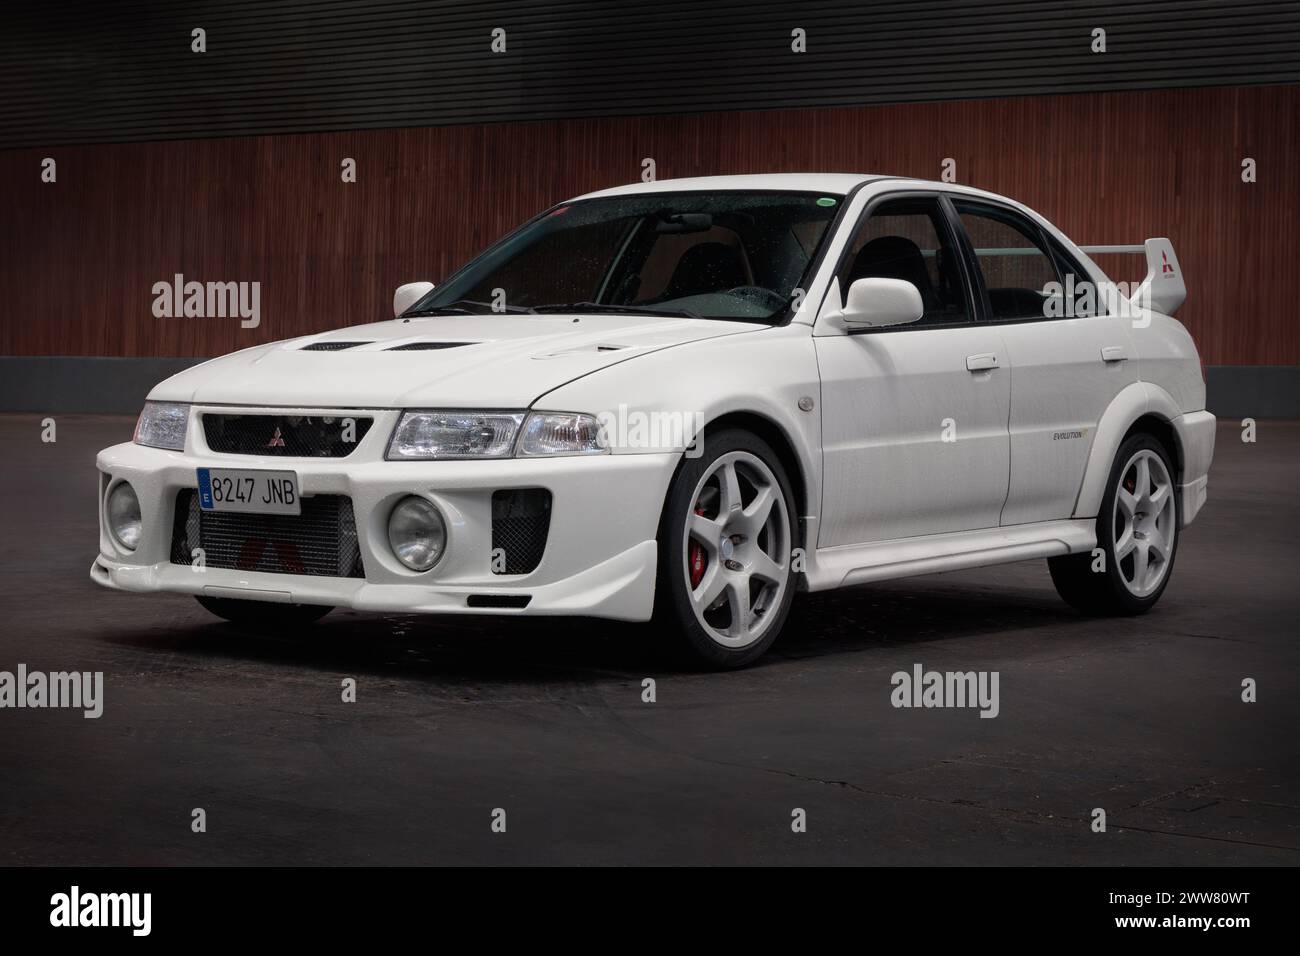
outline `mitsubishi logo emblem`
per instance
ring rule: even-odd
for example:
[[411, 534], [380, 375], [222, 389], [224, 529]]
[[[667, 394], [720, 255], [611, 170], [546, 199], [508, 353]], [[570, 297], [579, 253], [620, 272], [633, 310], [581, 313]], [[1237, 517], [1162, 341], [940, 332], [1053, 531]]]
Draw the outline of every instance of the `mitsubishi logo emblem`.
[[265, 448], [285, 447], [285, 442], [282, 436], [280, 428], [277, 426], [274, 431], [273, 435], [266, 445]]

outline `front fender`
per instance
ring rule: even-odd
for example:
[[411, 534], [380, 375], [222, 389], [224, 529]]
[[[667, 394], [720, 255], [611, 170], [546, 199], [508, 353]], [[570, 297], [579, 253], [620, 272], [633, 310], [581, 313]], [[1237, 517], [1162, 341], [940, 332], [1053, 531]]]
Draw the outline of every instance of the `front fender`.
[[[762, 418], [781, 432], [794, 454], [804, 486], [805, 502], [801, 503], [801, 518], [816, 515], [821, 499], [820, 381], [809, 327], [795, 324], [718, 339], [712, 339], [644, 355], [592, 373], [553, 390], [533, 404], [535, 410], [577, 411], [609, 418], [658, 416], [701, 423], [706, 431], [709, 423], [731, 413], [748, 413]], [[615, 443], [615, 455], [666, 449], [653, 443], [641, 448], [635, 441]], [[697, 430], [691, 428], [684, 443], [673, 442], [673, 450], [683, 450]]]

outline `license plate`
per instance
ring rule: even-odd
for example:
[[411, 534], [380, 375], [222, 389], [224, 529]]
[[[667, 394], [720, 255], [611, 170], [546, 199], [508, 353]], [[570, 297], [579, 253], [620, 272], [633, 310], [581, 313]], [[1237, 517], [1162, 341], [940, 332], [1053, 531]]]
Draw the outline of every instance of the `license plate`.
[[301, 514], [300, 497], [296, 473], [291, 471], [199, 468], [197, 474], [200, 509], [211, 511], [296, 515]]

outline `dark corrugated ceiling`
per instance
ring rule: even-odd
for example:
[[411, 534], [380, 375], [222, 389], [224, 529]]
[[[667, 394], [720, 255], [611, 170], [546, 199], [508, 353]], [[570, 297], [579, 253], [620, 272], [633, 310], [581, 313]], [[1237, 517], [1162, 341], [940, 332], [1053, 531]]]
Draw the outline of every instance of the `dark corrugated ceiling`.
[[[9, 5], [0, 38], [0, 145], [7, 147], [615, 115], [995, 97], [1061, 92], [1300, 82], [1300, 4], [1293, 2], [1062, 2], [1035, 0], [981, 3], [949, 2], [700, 3], [671, 0], [622, 4], [581, 0], [535, 3], [464, 0], [424, 3], [407, 0], [240, 0], [188, 3], [126, 1], [121, 3]], [[206, 30], [207, 53], [191, 53], [191, 29]], [[807, 31], [807, 53], [790, 51], [794, 29]], [[1092, 30], [1105, 29], [1107, 52], [1093, 53]], [[506, 53], [492, 53], [492, 30], [505, 30]]]

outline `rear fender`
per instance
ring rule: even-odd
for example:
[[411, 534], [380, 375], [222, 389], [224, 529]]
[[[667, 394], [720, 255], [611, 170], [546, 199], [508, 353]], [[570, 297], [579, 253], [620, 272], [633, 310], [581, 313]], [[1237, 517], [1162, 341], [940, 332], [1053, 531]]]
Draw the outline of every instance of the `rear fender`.
[[1093, 518], [1098, 514], [1112, 467], [1120, 445], [1133, 424], [1144, 415], [1151, 414], [1167, 422], [1177, 419], [1181, 412], [1171, 396], [1163, 389], [1148, 382], [1135, 382], [1123, 389], [1112, 401], [1099, 421], [1093, 440], [1073, 516], [1077, 518]]

